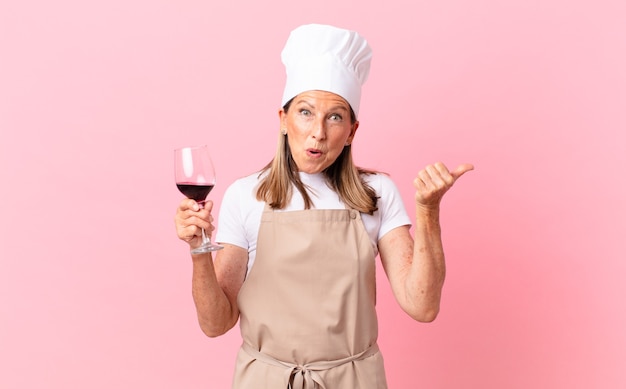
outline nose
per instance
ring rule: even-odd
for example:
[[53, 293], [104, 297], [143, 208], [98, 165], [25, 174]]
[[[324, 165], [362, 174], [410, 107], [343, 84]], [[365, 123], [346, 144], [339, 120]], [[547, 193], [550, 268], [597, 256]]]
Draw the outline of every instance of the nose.
[[326, 137], [326, 122], [324, 118], [317, 117], [313, 124], [312, 133], [312, 137], [317, 140], [324, 140]]

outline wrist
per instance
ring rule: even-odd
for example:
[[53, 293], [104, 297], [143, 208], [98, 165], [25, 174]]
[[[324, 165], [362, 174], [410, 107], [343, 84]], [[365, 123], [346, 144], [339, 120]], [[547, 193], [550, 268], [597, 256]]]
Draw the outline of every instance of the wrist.
[[417, 219], [434, 219], [438, 220], [440, 213], [440, 208], [439, 204], [433, 205], [424, 205], [417, 202], [415, 210], [415, 214]]
[[211, 266], [213, 265], [212, 256], [210, 252], [207, 253], [193, 254], [191, 254], [191, 256], [192, 262], [194, 266]]

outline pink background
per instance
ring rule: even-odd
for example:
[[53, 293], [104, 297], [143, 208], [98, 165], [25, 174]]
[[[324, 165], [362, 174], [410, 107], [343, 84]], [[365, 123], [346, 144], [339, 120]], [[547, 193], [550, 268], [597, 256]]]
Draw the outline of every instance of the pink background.
[[425, 164], [441, 160], [451, 166], [467, 161], [477, 165], [444, 199], [443, 224], [449, 272], [440, 316], [432, 325], [413, 322], [399, 310], [382, 275], [379, 284], [380, 345], [384, 352], [390, 388], [626, 388], [625, 211], [626, 186], [622, 169], [626, 160], [626, 3], [622, 0], [349, 1], [331, 0], [304, 2], [138, 0], [134, 1], [2, 1], [0, 9], [0, 179], [3, 184], [0, 218], [0, 388], [228, 388], [240, 339], [237, 329], [218, 339], [204, 338], [197, 325], [190, 290], [190, 262], [186, 246], [175, 238], [173, 212], [181, 197], [173, 183], [173, 149], [182, 145], [209, 143], [220, 178], [212, 197], [218, 205], [228, 183], [263, 166], [273, 154], [278, 127], [277, 112], [284, 80], [279, 54], [290, 29], [307, 22], [330, 23], [357, 30], [367, 37], [376, 54], [361, 106], [361, 126], [354, 144], [357, 162], [392, 174], [412, 214], [413, 178]]

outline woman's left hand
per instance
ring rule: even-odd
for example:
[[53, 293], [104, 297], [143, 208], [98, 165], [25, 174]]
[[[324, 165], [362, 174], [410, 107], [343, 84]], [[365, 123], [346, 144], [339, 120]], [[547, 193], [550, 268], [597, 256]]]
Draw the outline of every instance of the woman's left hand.
[[415, 178], [414, 183], [416, 190], [415, 198], [417, 206], [426, 210], [433, 210], [438, 208], [444, 194], [453, 186], [457, 179], [467, 172], [474, 169], [473, 164], [461, 164], [455, 169], [451, 173], [443, 163], [438, 162], [432, 165], [429, 165], [419, 172], [417, 178]]

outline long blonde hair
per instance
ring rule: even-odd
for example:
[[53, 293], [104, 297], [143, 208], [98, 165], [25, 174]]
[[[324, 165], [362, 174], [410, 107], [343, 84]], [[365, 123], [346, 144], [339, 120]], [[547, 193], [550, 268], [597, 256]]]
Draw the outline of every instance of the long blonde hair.
[[[279, 134], [275, 157], [262, 169], [260, 175], [267, 173], [258, 186], [256, 196], [257, 200], [266, 202], [274, 209], [284, 209], [290, 201], [293, 194], [291, 189], [295, 187], [303, 197], [305, 209], [311, 209], [312, 203], [306, 187], [300, 179], [297, 166], [292, 156], [287, 140], [287, 135]], [[366, 169], [358, 167], [354, 164], [351, 151], [351, 145], [347, 145], [332, 165], [323, 171], [328, 183], [332, 189], [336, 191], [342, 201], [349, 207], [363, 213], [372, 214], [377, 210], [377, 197], [375, 191], [363, 180], [363, 175], [376, 174], [376, 171]], [[351, 118], [353, 124], [357, 121], [351, 109]], [[287, 113], [291, 100], [283, 108]]]

